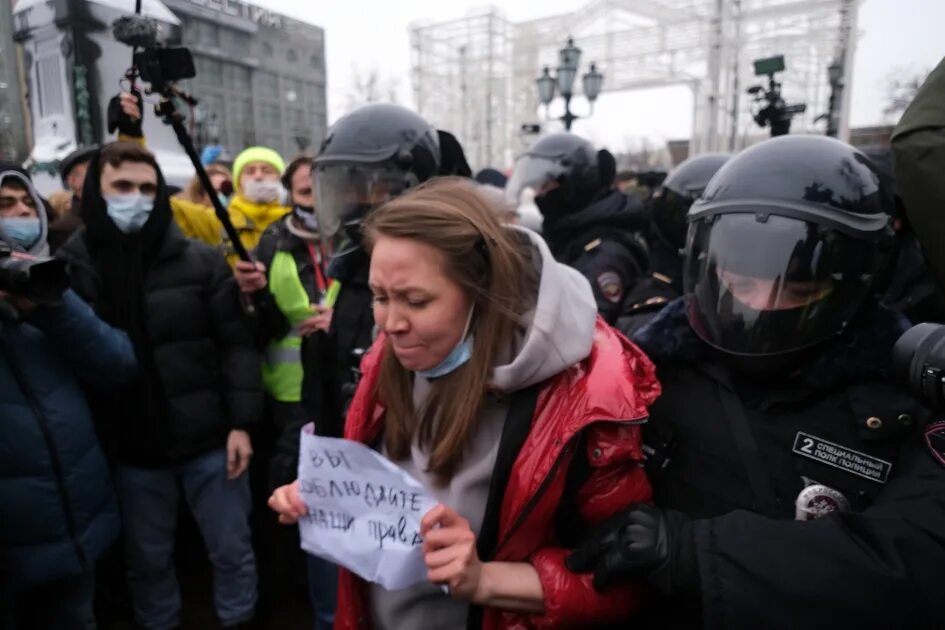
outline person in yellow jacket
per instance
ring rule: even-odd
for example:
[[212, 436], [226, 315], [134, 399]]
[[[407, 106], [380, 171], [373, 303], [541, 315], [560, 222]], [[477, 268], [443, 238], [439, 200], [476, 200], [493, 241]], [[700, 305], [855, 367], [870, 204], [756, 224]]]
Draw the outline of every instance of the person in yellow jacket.
[[[263, 232], [272, 224], [290, 212], [291, 208], [287, 204], [287, 193], [281, 181], [285, 166], [284, 159], [275, 151], [265, 147], [255, 146], [242, 150], [233, 163], [233, 181], [236, 192], [229, 202], [228, 213], [231, 221], [239, 234], [243, 246], [250, 251], [256, 248]], [[221, 248], [230, 266], [235, 267], [239, 259], [212, 207], [176, 197], [171, 197], [171, 208], [175, 221], [186, 236]], [[145, 139], [140, 134], [142, 114], [139, 99], [129, 93], [124, 93], [120, 95], [121, 111], [129, 123], [124, 127], [134, 129], [137, 136], [119, 135], [119, 139], [135, 140], [143, 144]], [[120, 131], [124, 125], [119, 124]]]
[[[250, 251], [256, 248], [263, 233], [269, 226], [289, 213], [291, 209], [286, 204], [286, 192], [280, 180], [286, 164], [273, 149], [257, 146], [245, 149], [237, 156], [233, 166], [235, 193], [228, 206], [229, 217], [240, 236], [241, 243]], [[212, 207], [197, 204], [173, 197], [171, 206], [175, 220], [186, 236], [223, 248], [223, 252], [232, 267], [239, 261], [237, 255]]]

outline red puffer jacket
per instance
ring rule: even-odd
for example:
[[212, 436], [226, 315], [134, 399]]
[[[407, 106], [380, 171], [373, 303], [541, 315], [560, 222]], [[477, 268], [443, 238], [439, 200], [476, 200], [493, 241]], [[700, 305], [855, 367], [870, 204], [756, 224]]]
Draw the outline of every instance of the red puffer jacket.
[[[590, 574], [574, 575], [563, 564], [569, 551], [555, 540], [553, 521], [565, 488], [565, 480], [577, 443], [586, 448], [590, 471], [576, 495], [582, 523], [589, 527], [630, 505], [651, 500], [651, 488], [642, 467], [640, 424], [647, 419], [647, 408], [661, 392], [651, 361], [638, 349], [598, 318], [592, 351], [587, 359], [551, 378], [541, 387], [530, 431], [515, 460], [501, 507], [496, 561], [529, 562], [537, 569], [543, 589], [546, 611], [540, 615], [485, 609], [482, 626], [484, 630], [583, 627], [628, 619], [646, 600], [646, 586], [628, 583], [601, 594], [593, 589]], [[382, 429], [384, 409], [373, 395], [384, 343], [380, 338], [362, 363], [363, 376], [346, 418], [345, 437], [365, 443], [376, 441]], [[346, 570], [341, 570], [334, 630], [362, 630], [371, 626], [367, 584]]]

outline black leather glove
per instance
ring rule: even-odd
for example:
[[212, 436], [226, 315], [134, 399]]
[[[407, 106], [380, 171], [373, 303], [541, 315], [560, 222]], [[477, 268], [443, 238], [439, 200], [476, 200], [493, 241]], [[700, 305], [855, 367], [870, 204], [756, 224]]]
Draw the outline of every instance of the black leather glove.
[[113, 134], [117, 130], [119, 134], [131, 137], [138, 138], [143, 137], [143, 128], [142, 130], [144, 112], [142, 95], [137, 90], [133, 90], [131, 94], [136, 99], [141, 116], [137, 118], [133, 118], [124, 112], [121, 106], [120, 95], [116, 95], [110, 99], [107, 112], [108, 128], [109, 133]]
[[607, 520], [567, 558], [566, 564], [571, 571], [579, 573], [594, 570], [594, 588], [601, 592], [615, 581], [623, 579], [644, 578], [665, 595], [680, 593], [695, 594], [700, 592], [697, 558], [691, 528], [691, 520], [684, 514], [647, 505], [639, 505], [622, 512]]

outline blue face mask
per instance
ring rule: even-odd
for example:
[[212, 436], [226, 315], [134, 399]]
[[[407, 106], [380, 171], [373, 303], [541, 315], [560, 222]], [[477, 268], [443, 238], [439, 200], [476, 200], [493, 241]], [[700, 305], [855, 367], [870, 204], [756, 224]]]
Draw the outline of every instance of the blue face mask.
[[471, 360], [474, 336], [468, 333], [472, 320], [474, 308], [470, 311], [464, 331], [461, 340], [445, 358], [439, 364], [428, 370], [416, 371], [417, 374], [429, 380], [444, 376], [454, 371], [466, 363]]
[[107, 213], [118, 229], [125, 233], [134, 233], [141, 230], [151, 213], [153, 208], [154, 200], [139, 193], [129, 193], [131, 194], [111, 195], [104, 197], [107, 205]]
[[0, 230], [13, 241], [25, 249], [28, 249], [37, 242], [41, 234], [41, 226], [39, 218], [29, 217], [13, 217], [0, 219]]
[[217, 193], [217, 196], [220, 202], [224, 208], [228, 207], [229, 203], [229, 197], [225, 195], [221, 192], [222, 193]]

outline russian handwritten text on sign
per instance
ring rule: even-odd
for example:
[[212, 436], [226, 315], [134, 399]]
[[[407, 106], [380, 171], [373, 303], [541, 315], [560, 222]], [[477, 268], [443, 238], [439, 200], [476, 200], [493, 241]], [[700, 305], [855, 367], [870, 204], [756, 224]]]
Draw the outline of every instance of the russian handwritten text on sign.
[[310, 512], [299, 521], [303, 549], [345, 567], [363, 578], [391, 590], [405, 588], [426, 579], [419, 528], [421, 519], [436, 503], [427, 493], [421, 484], [384, 457], [367, 446], [346, 440], [315, 436], [308, 424], [301, 433], [299, 471], [300, 493]]

